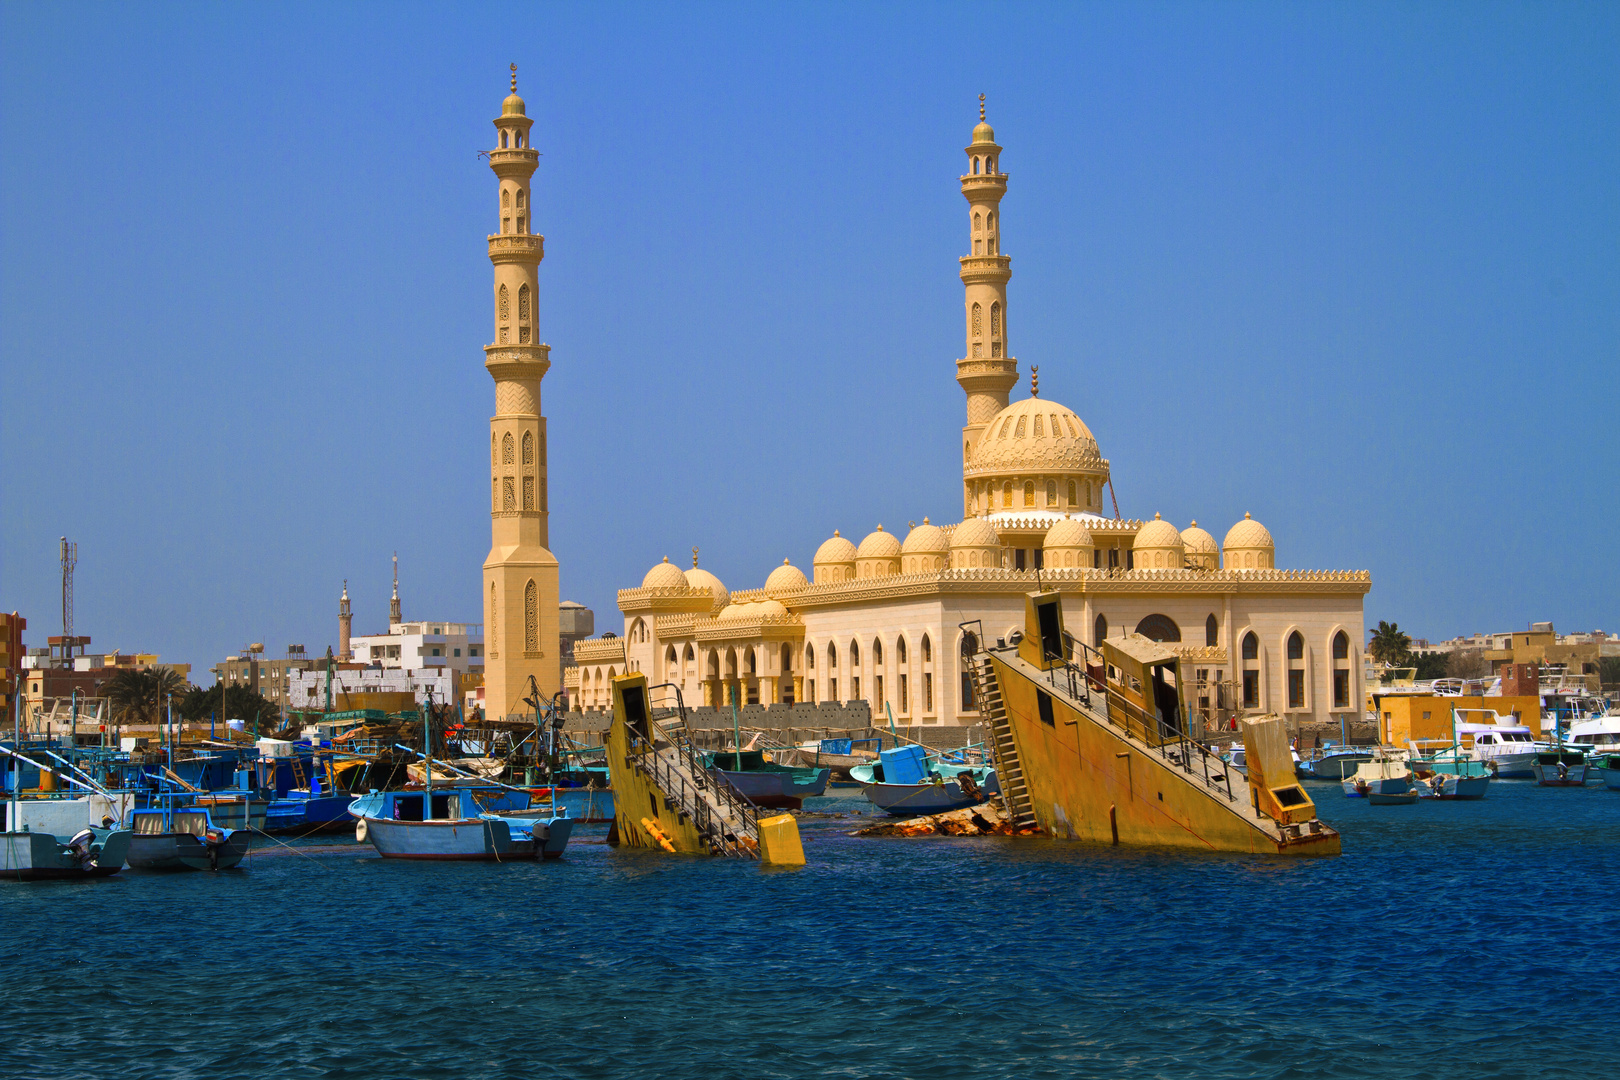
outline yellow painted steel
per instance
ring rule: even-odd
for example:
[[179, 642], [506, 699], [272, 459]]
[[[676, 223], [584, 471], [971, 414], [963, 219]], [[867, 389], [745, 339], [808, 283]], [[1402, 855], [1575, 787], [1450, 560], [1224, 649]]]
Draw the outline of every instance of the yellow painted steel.
[[[604, 741], [615, 805], [615, 830], [619, 843], [630, 846], [692, 854], [710, 854], [709, 846], [690, 819], [632, 761], [638, 755], [650, 753], [646, 737], [651, 720], [647, 678], [643, 672], [615, 677], [612, 686], [613, 721]], [[638, 748], [632, 749], [632, 728], [641, 734]], [[627, 711], [626, 694], [631, 699]]]
[[1307, 822], [1317, 817], [1314, 805], [1295, 777], [1292, 753], [1284, 723], [1280, 717], [1267, 716], [1241, 720], [1246, 756], [1247, 779], [1254, 809], [1283, 824]]
[[796, 820], [789, 813], [767, 818], [763, 818], [758, 821], [760, 856], [763, 864], [781, 866], [802, 866], [806, 862]]
[[[1211, 851], [1333, 855], [1340, 852], [1339, 834], [1329, 829], [1283, 841], [1249, 817], [1251, 796], [1235, 769], [1229, 773], [1235, 801], [1205, 786], [1202, 763], [1191, 777], [1129, 739], [1112, 724], [1072, 706], [1040, 677], [990, 654], [1037, 823], [1052, 836], [1105, 843], [1177, 847]], [[1101, 704], [1103, 680], [1124, 673], [1138, 681], [1137, 699], [1145, 708], [1153, 699], [1153, 667], [1166, 664], [1166, 658], [1129, 642], [1123, 651], [1110, 649], [1106, 664], [1117, 670], [1105, 674], [1099, 665], [1089, 668], [1095, 689], [1091, 701]], [[1032, 616], [1026, 630], [1026, 640], [1043, 632]], [[1144, 736], [1141, 719], [1129, 730]], [[1174, 654], [1151, 644], [1174, 661]]]

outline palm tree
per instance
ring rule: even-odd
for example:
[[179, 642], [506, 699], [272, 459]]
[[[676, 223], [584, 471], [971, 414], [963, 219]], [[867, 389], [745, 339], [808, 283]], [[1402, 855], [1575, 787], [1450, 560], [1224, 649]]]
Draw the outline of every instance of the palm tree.
[[1367, 649], [1377, 661], [1396, 667], [1410, 666], [1410, 636], [1399, 630], [1398, 625], [1381, 620], [1373, 633]]
[[185, 695], [189, 685], [174, 669], [166, 666], [142, 669], [128, 669], [119, 671], [103, 684], [102, 690], [112, 708], [122, 722], [156, 723], [161, 719], [166, 701]]

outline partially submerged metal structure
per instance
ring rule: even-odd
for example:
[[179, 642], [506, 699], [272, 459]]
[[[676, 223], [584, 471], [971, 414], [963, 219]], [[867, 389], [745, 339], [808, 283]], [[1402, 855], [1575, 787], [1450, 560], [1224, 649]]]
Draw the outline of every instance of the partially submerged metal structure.
[[1065, 633], [1059, 593], [1028, 593], [1023, 637], [984, 648], [972, 658], [973, 687], [990, 722], [1002, 794], [1017, 831], [1037, 830], [1050, 836], [1121, 844], [1287, 854], [1337, 854], [1340, 835], [1317, 818], [1313, 802], [1296, 781], [1282, 719], [1270, 716], [1241, 721], [1249, 763], [1247, 779], [1189, 735], [1178, 654], [1140, 634], [1108, 639], [1096, 650]]

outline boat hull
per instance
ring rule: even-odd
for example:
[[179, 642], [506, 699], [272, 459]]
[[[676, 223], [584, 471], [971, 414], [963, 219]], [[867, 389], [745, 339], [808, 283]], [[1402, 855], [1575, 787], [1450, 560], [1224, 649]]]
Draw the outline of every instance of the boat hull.
[[955, 779], [941, 783], [911, 784], [864, 783], [861, 790], [870, 802], [890, 815], [904, 817], [936, 814], [980, 804], [999, 791], [993, 772], [977, 794], [968, 794]]
[[127, 830], [113, 830], [100, 840], [99, 849], [77, 850], [48, 833], [25, 831], [0, 833], [0, 880], [28, 881], [85, 879], [109, 876], [118, 872], [124, 866], [129, 846], [130, 834]]
[[1345, 795], [1352, 798], [1365, 797], [1371, 799], [1375, 796], [1401, 796], [1407, 794], [1411, 789], [1410, 775], [1367, 778], [1350, 777], [1342, 782]]
[[443, 861], [512, 861], [528, 859], [555, 859], [563, 855], [574, 822], [566, 818], [550, 819], [506, 819], [493, 817], [448, 820], [406, 821], [369, 817], [362, 818], [364, 840], [371, 843], [382, 858]]
[[1340, 782], [1354, 775], [1360, 765], [1372, 760], [1371, 754], [1339, 754], [1317, 759], [1300, 761], [1296, 766], [1296, 773], [1300, 778]]
[[[715, 770], [736, 790], [756, 805], [762, 807], [800, 809], [805, 798], [819, 796], [824, 793], [831, 775], [830, 767], [813, 770], [813, 778], [803, 783], [792, 771], [772, 772], [736, 771], [721, 769]], [[812, 770], [796, 770], [802, 773]]]
[[1490, 767], [1494, 768], [1496, 779], [1535, 779], [1534, 765], [1536, 755], [1532, 753], [1513, 753], [1478, 758]]
[[179, 869], [208, 870], [229, 869], [238, 866], [249, 851], [251, 836], [246, 830], [236, 830], [224, 835], [218, 843], [210, 845], [204, 839], [190, 833], [178, 832], [136, 834], [131, 838], [127, 859], [129, 867], [143, 869]]
[[1532, 775], [1540, 786], [1559, 787], [1582, 787], [1586, 784], [1588, 768], [1584, 761], [1574, 762], [1554, 762], [1546, 763], [1538, 762], [1532, 765]]
[[1487, 792], [1491, 777], [1487, 776], [1466, 776], [1440, 772], [1418, 782], [1416, 789], [1420, 797], [1438, 799], [1444, 801], [1471, 801], [1483, 798]]

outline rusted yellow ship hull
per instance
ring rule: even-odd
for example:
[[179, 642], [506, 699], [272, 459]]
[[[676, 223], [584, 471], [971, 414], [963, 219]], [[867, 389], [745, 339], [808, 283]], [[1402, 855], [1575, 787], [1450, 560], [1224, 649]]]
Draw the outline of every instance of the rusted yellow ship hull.
[[[1061, 695], [1047, 694], [1053, 724], [1042, 721], [1041, 684], [992, 654], [992, 660], [1015, 739], [1033, 811], [1040, 826], [1052, 836], [1108, 844], [1173, 847], [1207, 851], [1301, 855], [1340, 854], [1340, 838], [1335, 830], [1315, 834], [1303, 829], [1297, 838], [1273, 835], [1231, 808], [1223, 794], [1212, 798], [1200, 772], [1197, 781], [1069, 705]], [[1229, 776], [1233, 798], [1246, 807], [1252, 795], [1245, 779], [1233, 770]]]

